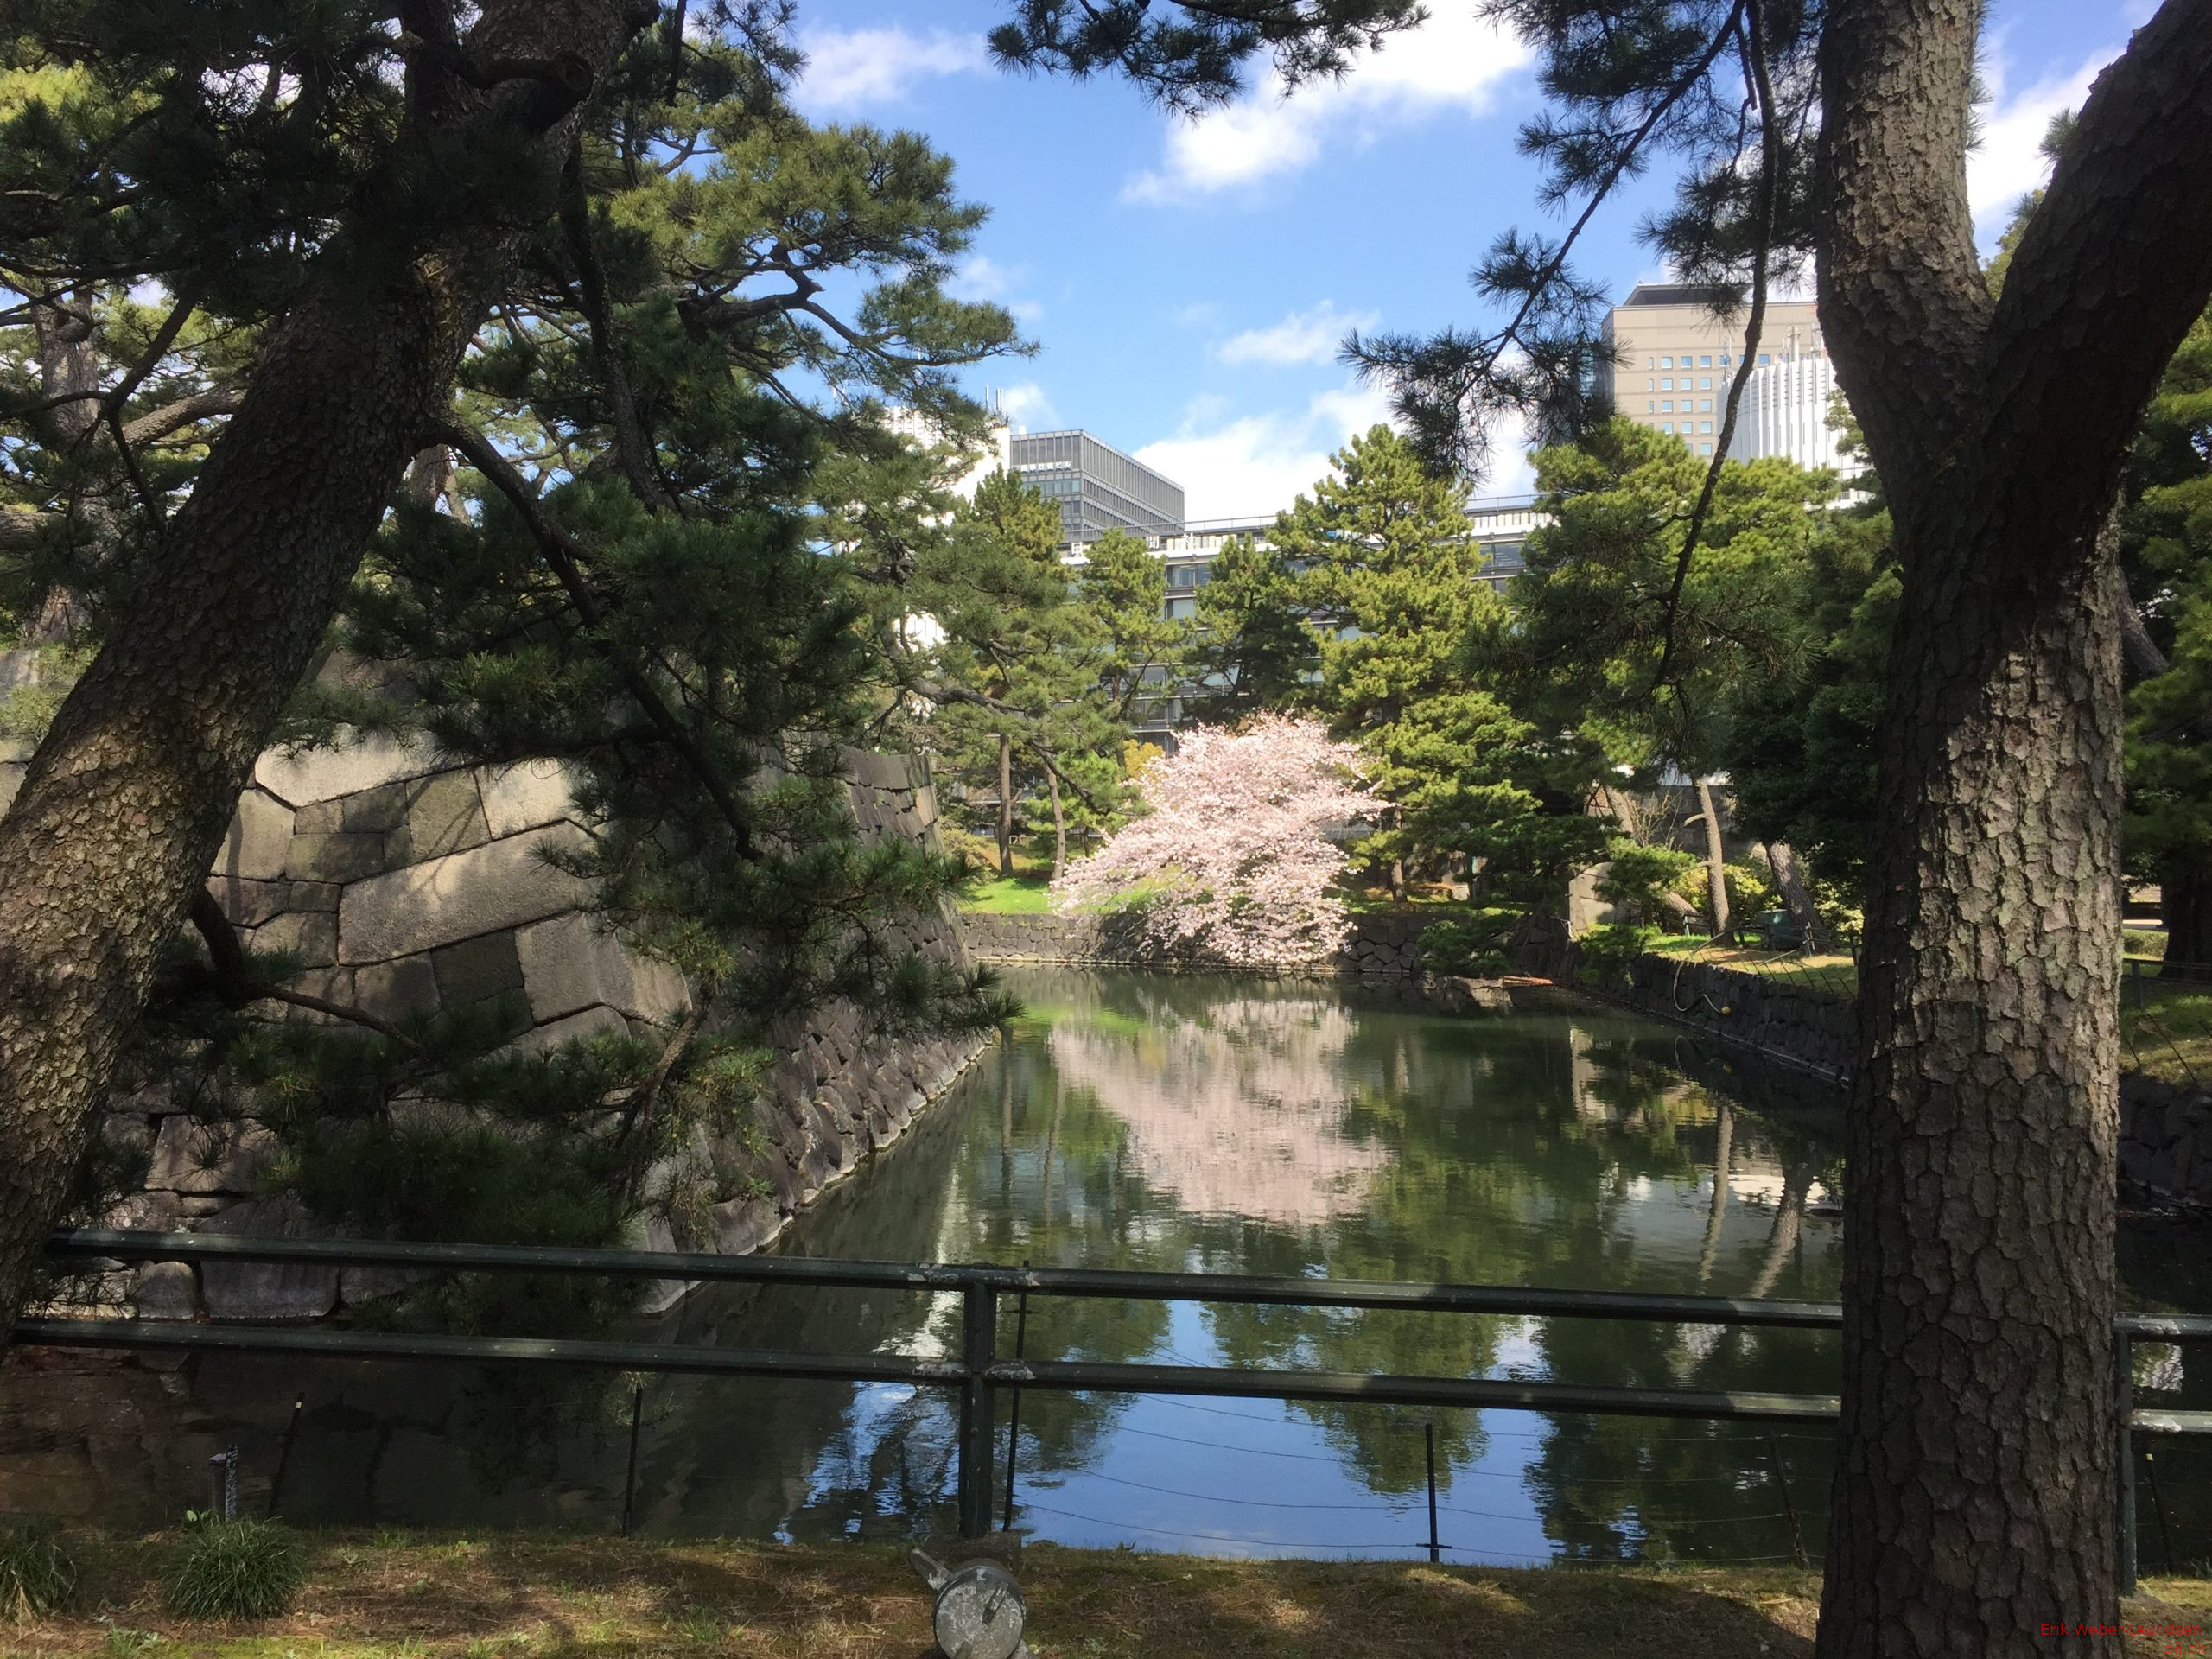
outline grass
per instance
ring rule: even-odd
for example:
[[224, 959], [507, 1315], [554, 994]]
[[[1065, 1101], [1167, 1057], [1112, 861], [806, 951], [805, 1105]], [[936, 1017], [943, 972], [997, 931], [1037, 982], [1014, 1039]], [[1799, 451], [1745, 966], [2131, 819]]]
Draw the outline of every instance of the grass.
[[958, 907], [964, 912], [1003, 914], [1041, 914], [1050, 912], [1049, 877], [1044, 873], [1017, 871], [1012, 877], [976, 878], [962, 891]]
[[[152, 1659], [589, 1659], [652, 1655], [671, 1659], [916, 1659], [931, 1651], [927, 1595], [895, 1548], [637, 1543], [611, 1539], [503, 1535], [489, 1539], [324, 1533], [302, 1538], [309, 1580], [291, 1614], [253, 1624], [180, 1621], [160, 1599], [160, 1565], [172, 1540], [83, 1540], [88, 1577], [72, 1615], [0, 1630], [0, 1653], [34, 1656], [138, 1655]], [[1811, 1652], [1818, 1575], [1794, 1569], [1662, 1567], [1502, 1570], [1393, 1563], [1236, 1562], [1129, 1552], [1081, 1552], [1040, 1545], [1027, 1550], [1020, 1574], [1032, 1611], [1029, 1641], [1039, 1659], [1427, 1659], [1478, 1653], [1497, 1659], [1591, 1656], [1597, 1659], [1801, 1659]], [[2212, 1625], [2212, 1581], [2147, 1580], [2130, 1619]], [[2130, 1656], [2162, 1650], [2146, 1637]]]
[[166, 1592], [170, 1606], [179, 1614], [200, 1620], [271, 1618], [285, 1611], [302, 1582], [304, 1568], [295, 1533], [281, 1522], [246, 1518], [225, 1521], [209, 1516], [187, 1528], [167, 1570]]
[[2167, 983], [2154, 978], [2123, 982], [2120, 1008], [2124, 1063], [2128, 1068], [2176, 1084], [2212, 1086], [2212, 984], [2183, 982]]
[[1854, 996], [1858, 988], [1857, 966], [1848, 953], [1813, 955], [1800, 951], [1784, 954], [1748, 946], [1714, 946], [1705, 936], [1668, 936], [1659, 939], [1649, 947], [1651, 953], [1673, 957], [1693, 957], [1699, 962], [1743, 972], [1789, 979], [1804, 984], [1808, 988], [1831, 995]]
[[49, 1522], [32, 1521], [0, 1528], [0, 1623], [22, 1624], [62, 1608], [69, 1600], [76, 1583], [77, 1567], [72, 1553]]

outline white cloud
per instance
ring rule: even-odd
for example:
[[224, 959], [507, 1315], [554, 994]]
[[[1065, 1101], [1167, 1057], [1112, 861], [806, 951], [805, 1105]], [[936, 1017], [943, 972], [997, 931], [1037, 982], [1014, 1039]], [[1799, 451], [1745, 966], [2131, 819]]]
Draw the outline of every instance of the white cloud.
[[1124, 200], [1171, 203], [1250, 185], [1313, 164], [1328, 147], [1370, 142], [1386, 128], [1410, 124], [1450, 110], [1479, 117], [1491, 108], [1497, 86], [1528, 65], [1531, 53], [1513, 32], [1454, 8], [1434, 16], [1420, 29], [1390, 36], [1379, 52], [1362, 56], [1342, 81], [1311, 83], [1286, 97], [1281, 79], [1270, 70], [1243, 99], [1188, 121], [1172, 118], [1162, 167], [1130, 178], [1123, 188]]
[[1302, 407], [1227, 418], [1219, 399], [1209, 397], [1193, 404], [1175, 436], [1138, 448], [1135, 458], [1185, 486], [1187, 515], [1192, 521], [1236, 517], [1267, 518], [1286, 507], [1329, 471], [1329, 456], [1351, 436], [1389, 418], [1387, 397], [1380, 391], [1347, 387], [1316, 395]]
[[1000, 410], [1013, 425], [1036, 429], [1050, 429], [1061, 424], [1058, 413], [1049, 394], [1035, 381], [996, 389], [995, 396]]
[[1332, 302], [1325, 301], [1307, 311], [1292, 314], [1273, 326], [1239, 333], [1217, 347], [1216, 355], [1223, 364], [1284, 365], [1327, 363], [1334, 359], [1341, 340], [1351, 329], [1371, 330], [1381, 319], [1374, 311], [1338, 312]]
[[1991, 54], [1986, 73], [1991, 99], [1979, 108], [1980, 143], [1967, 158], [1969, 199], [1979, 239], [1988, 247], [2004, 230], [2022, 196], [2046, 183], [2049, 164], [2038, 149], [2052, 118], [2061, 112], [2080, 109], [2097, 73], [2124, 48], [2120, 44], [2101, 48], [2070, 73], [2047, 77], [2018, 91], [2008, 88], [2002, 51]]
[[[1387, 393], [1376, 389], [1350, 385], [1316, 394], [1304, 406], [1231, 416], [1219, 397], [1210, 395], [1193, 400], [1176, 435], [1136, 449], [1136, 458], [1184, 486], [1187, 516], [1192, 521], [1243, 518], [1262, 520], [1287, 507], [1331, 471], [1330, 457], [1352, 437], [1379, 423], [1392, 424]], [[1478, 486], [1476, 496], [1526, 495], [1535, 489], [1526, 428], [1516, 419], [1503, 423], [1494, 435], [1491, 474]]]
[[847, 111], [865, 105], [899, 102], [915, 83], [925, 78], [982, 71], [988, 66], [982, 38], [936, 30], [921, 37], [901, 27], [804, 32], [798, 41], [808, 61], [794, 95], [801, 107], [813, 112]]
[[1043, 318], [1044, 306], [1033, 300], [1017, 297], [1018, 290], [1027, 283], [1030, 274], [1027, 265], [1002, 266], [985, 255], [976, 254], [963, 262], [945, 288], [951, 297], [963, 301], [999, 302], [1019, 321], [1033, 325]]

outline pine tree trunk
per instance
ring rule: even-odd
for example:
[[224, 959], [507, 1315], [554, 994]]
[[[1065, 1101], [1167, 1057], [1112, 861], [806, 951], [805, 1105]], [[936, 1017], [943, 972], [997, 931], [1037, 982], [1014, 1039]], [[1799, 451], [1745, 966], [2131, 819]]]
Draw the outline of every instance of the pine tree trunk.
[[1701, 779], [1695, 785], [1700, 815], [1704, 826], [1709, 888], [1708, 905], [1713, 938], [1725, 938], [1731, 931], [1731, 916], [1726, 875], [1725, 848], [1717, 808], [1709, 785]]
[[2165, 966], [2161, 976], [2202, 980], [2212, 977], [2212, 869], [2202, 861], [2172, 863], [2160, 871], [2161, 918], [2165, 931]]
[[1012, 858], [1013, 829], [1012, 744], [1009, 734], [1002, 732], [998, 736], [999, 798], [997, 827], [997, 844], [1001, 877], [1011, 877], [1014, 873]]
[[[2115, 1603], [2113, 1349], [2121, 728], [2115, 570], [2085, 556], [2056, 592], [2004, 598], [1946, 569], [1908, 589], [1891, 669], [1864, 958], [1860, 1065], [1847, 1126], [1844, 1402], [1820, 1644], [1821, 1658], [2047, 1653], [2044, 1621], [2109, 1623]], [[2068, 1651], [2114, 1656], [2119, 1641], [2082, 1637]], [[1983, 565], [1961, 524], [1961, 565]]]
[[1824, 955], [1834, 950], [1834, 943], [1807, 887], [1794, 849], [1783, 840], [1767, 843], [1768, 856], [1783, 905], [1802, 932], [1809, 950]]
[[[2212, 291], [2212, 39], [2202, 5], [2168, 0], [2096, 82], [1995, 297], [1975, 246], [1966, 175], [1983, 6], [1976, 0], [1833, 0], [1821, 36], [1820, 316], [1839, 379], [1890, 496], [1902, 587], [1878, 750], [1856, 1076], [1847, 1129], [1842, 1404], [1818, 1647], [1820, 1659], [2028, 1659], [2051, 1652], [2050, 1622], [2117, 1630], [2117, 1431], [2113, 1371], [2121, 780], [2120, 581], [2101, 535], [2145, 402]], [[2076, 1634], [2068, 1654], [2120, 1659], [2120, 1637]]]
[[[410, 245], [379, 242], [385, 225], [354, 227], [318, 265], [291, 311], [268, 332], [246, 396], [167, 530], [148, 581], [58, 714], [0, 828], [0, 1332], [16, 1308], [86, 1141], [86, 1128], [164, 947], [207, 875], [257, 756], [320, 644], [370, 536], [431, 419], [445, 410], [458, 359], [531, 226], [528, 187], [550, 191], [573, 137], [575, 96], [550, 109], [544, 83], [518, 80], [486, 94], [453, 89], [437, 100], [438, 142], [526, 143], [536, 177], [505, 168], [499, 205], [447, 199]], [[508, 0], [486, 7], [470, 39], [486, 54], [602, 73], [636, 24], [616, 0], [547, 9]]]
[[1049, 772], [1048, 778], [1054, 837], [1054, 850], [1051, 879], [1057, 883], [1065, 869], [1067, 851], [1066, 830], [1059, 779], [1057, 772]]

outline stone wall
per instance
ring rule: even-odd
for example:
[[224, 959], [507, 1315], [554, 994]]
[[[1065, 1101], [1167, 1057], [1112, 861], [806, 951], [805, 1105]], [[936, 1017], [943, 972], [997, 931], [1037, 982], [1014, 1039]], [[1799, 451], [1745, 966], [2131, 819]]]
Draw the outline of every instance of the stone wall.
[[2212, 1096], [2139, 1074], [2127, 1073], [2121, 1077], [2120, 1162], [2123, 1183], [2152, 1200], [2212, 1212]]
[[[597, 1034], [664, 1029], [689, 1011], [689, 989], [672, 968], [628, 950], [588, 915], [589, 885], [549, 863], [547, 855], [583, 844], [568, 776], [552, 761], [497, 767], [458, 766], [425, 744], [372, 737], [337, 749], [264, 756], [231, 823], [208, 886], [248, 946], [292, 956], [301, 969], [287, 988], [393, 1021], [510, 997], [527, 1007], [529, 1025], [514, 1046], [526, 1052]], [[975, 1034], [914, 1040], [875, 1033], [859, 1007], [836, 1003], [774, 1027], [760, 1153], [732, 1145], [705, 1148], [725, 1197], [711, 1210], [712, 1236], [684, 1246], [742, 1254], [768, 1242], [828, 1185], [898, 1135], [922, 1106], [950, 1087], [988, 1040]], [[257, 1128], [222, 1134], [171, 1109], [112, 1113], [108, 1135], [149, 1155], [148, 1182], [108, 1218], [110, 1225], [252, 1233], [314, 1231], [317, 1224], [289, 1198], [262, 1190], [271, 1138]], [[97, 1295], [156, 1318], [315, 1319], [392, 1287], [390, 1274], [271, 1267], [158, 1264], [103, 1281]], [[853, 813], [862, 835], [938, 845], [936, 794], [919, 760], [852, 752], [846, 757]], [[909, 929], [910, 943], [941, 959], [967, 963], [958, 918], [948, 910]], [[640, 1243], [671, 1249], [677, 1242], [664, 1220], [649, 1217]], [[20, 784], [21, 757], [0, 758], [0, 800]]]
[[[979, 961], [1122, 965], [1222, 971], [1231, 966], [1196, 953], [1163, 951], [1143, 938], [1138, 919], [1128, 912], [1102, 916], [990, 913], [969, 911], [961, 917], [969, 947]], [[1353, 931], [1341, 950], [1334, 955], [1267, 964], [1267, 972], [1401, 976], [1419, 973], [1418, 941], [1427, 918], [1370, 914], [1355, 917]]]

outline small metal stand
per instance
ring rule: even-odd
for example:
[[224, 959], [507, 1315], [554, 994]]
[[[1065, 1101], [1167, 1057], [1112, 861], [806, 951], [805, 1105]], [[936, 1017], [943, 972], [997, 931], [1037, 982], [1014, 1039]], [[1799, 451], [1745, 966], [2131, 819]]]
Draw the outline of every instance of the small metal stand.
[[949, 1568], [919, 1548], [910, 1551], [909, 1562], [936, 1595], [931, 1624], [939, 1649], [946, 1659], [1034, 1659], [1024, 1638], [1027, 1609], [1016, 1577], [1007, 1567], [992, 1560], [973, 1560]]

